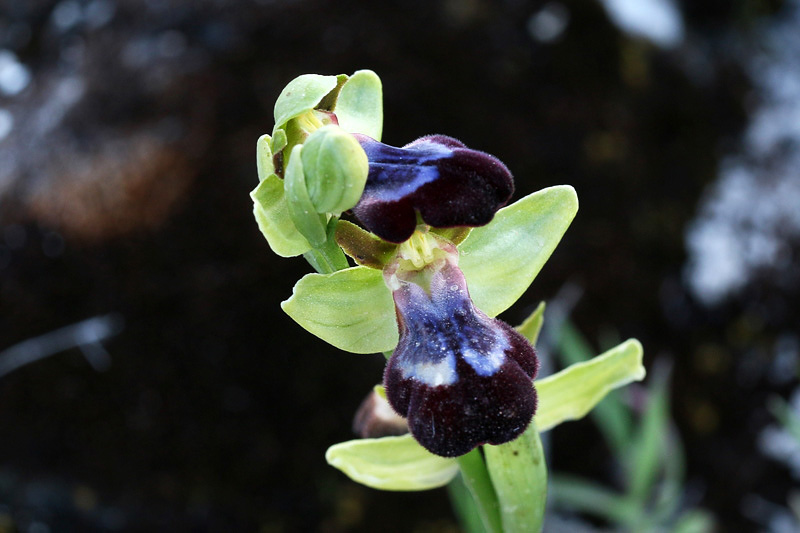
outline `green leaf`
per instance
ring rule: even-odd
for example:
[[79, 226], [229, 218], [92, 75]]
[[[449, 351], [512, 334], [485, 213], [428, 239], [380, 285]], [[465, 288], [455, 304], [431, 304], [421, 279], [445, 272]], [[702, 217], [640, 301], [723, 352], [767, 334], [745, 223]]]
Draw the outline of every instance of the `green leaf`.
[[521, 436], [513, 441], [497, 446], [487, 445], [483, 447], [487, 468], [499, 502], [503, 531], [507, 532], [540, 531], [543, 523], [547, 490], [547, 472], [544, 454], [536, 424], [532, 422]]
[[250, 194], [254, 204], [254, 215], [260, 230], [267, 240], [271, 249], [278, 255], [284, 257], [290, 257], [300, 255], [308, 251], [311, 247], [307, 240], [299, 233], [289, 215], [287, 203], [285, 199], [284, 182], [274, 174], [270, 174]]
[[315, 108], [323, 99], [326, 95], [335, 89], [337, 85], [337, 76], [326, 76], [314, 74], [305, 74], [294, 79], [282, 90], [276, 102], [274, 110], [275, 126], [273, 133], [278, 129], [282, 129], [289, 120], [305, 112]]
[[669, 406], [667, 388], [668, 372], [656, 373], [657, 378], [649, 388], [646, 409], [641, 419], [637, 433], [631, 441], [627, 458], [628, 493], [631, 498], [638, 499], [642, 506], [654, 487], [658, 476], [667, 441], [669, 429]]
[[360, 133], [377, 140], [381, 139], [383, 119], [382, 87], [380, 78], [372, 70], [361, 70], [354, 73], [342, 86], [334, 111], [341, 127], [351, 133]]
[[306, 187], [302, 161], [302, 145], [295, 145], [292, 150], [285, 172], [284, 184], [289, 214], [294, 225], [313, 247], [318, 247], [325, 243], [327, 238], [325, 217], [317, 213], [311, 201]]
[[383, 280], [381, 271], [365, 267], [357, 266], [329, 274], [308, 274], [299, 280], [293, 290], [292, 296], [281, 304], [284, 311], [299, 324], [308, 331], [340, 349], [356, 353], [374, 353], [393, 349], [399, 337], [395, 320], [394, 305], [390, 292]]
[[535, 419], [540, 432], [546, 431], [567, 420], [575, 420], [583, 417], [611, 390], [644, 378], [645, 370], [642, 364], [643, 348], [636, 339], [631, 339], [589, 361], [575, 364], [549, 377], [539, 380], [535, 383], [539, 398], [539, 403]]
[[260, 182], [265, 180], [270, 175], [274, 173], [275, 171], [272, 159], [272, 152], [270, 146], [271, 137], [268, 135], [263, 135], [257, 140], [256, 153], [256, 160], [258, 177]]
[[607, 488], [590, 481], [570, 475], [556, 474], [551, 477], [549, 486], [551, 499], [558, 508], [564, 507], [577, 511], [601, 517], [613, 523], [624, 524], [632, 523], [642, 511], [629, 500]]
[[399, 491], [418, 491], [436, 488], [446, 485], [457, 475], [459, 468], [455, 459], [435, 456], [422, 447], [408, 434], [397, 437], [385, 437], [378, 439], [360, 439], [340, 443], [330, 447], [326, 453], [326, 459], [329, 464], [343, 472], [354, 481], [376, 489]]
[[521, 325], [516, 328], [518, 332], [522, 334], [532, 345], [536, 345], [543, 323], [545, 307], [545, 302], [541, 302], [532, 313], [525, 319]]
[[471, 296], [477, 307], [491, 316], [495, 316], [510, 307], [527, 289], [555, 248], [577, 212], [578, 204], [576, 193], [571, 186], [555, 186], [536, 192], [498, 211], [491, 223], [474, 229], [463, 243], [458, 246], [460, 254], [459, 265], [467, 280]]

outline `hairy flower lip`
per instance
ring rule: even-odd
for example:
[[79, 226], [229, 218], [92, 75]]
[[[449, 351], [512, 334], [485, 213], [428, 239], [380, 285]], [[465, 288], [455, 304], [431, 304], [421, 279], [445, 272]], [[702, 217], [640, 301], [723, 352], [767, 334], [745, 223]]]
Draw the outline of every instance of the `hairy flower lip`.
[[353, 134], [369, 157], [369, 174], [364, 192], [359, 202], [353, 209], [356, 216], [371, 232], [390, 242], [402, 242], [410, 237], [417, 225], [417, 212], [425, 223], [435, 227], [480, 226], [490, 222], [496, 211], [505, 205], [513, 194], [513, 178], [507, 167], [494, 156], [468, 148], [456, 139], [442, 135], [425, 136], [400, 148], [389, 146], [364, 135]]
[[408, 419], [409, 429], [420, 444], [434, 454], [447, 457], [461, 456], [482, 443], [500, 444], [513, 440], [525, 430], [534, 415], [537, 401], [532, 381], [538, 371], [538, 361], [534, 350], [524, 337], [502, 321], [489, 317], [476, 308], [470, 299], [465, 280], [457, 264], [457, 253], [452, 245], [447, 254], [427, 266], [417, 275], [429, 282], [427, 289], [415, 281], [415, 273], [398, 271], [394, 263], [383, 272], [388, 284], [392, 288], [401, 338], [385, 369], [384, 382], [389, 403], [400, 414]]

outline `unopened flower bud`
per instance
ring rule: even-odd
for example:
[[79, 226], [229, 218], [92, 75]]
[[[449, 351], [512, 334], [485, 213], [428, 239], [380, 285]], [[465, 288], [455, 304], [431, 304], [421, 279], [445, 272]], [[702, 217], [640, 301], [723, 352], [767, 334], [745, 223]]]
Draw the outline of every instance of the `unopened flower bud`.
[[361, 197], [368, 176], [368, 160], [365, 152], [355, 138], [338, 126], [331, 124], [315, 130], [305, 141], [301, 155], [307, 191], [316, 212], [338, 214], [355, 206]]

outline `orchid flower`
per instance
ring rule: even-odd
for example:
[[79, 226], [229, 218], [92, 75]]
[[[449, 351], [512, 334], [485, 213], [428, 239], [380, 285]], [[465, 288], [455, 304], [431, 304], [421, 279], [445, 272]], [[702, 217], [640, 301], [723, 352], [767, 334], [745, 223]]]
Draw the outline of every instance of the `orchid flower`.
[[[555, 186], [532, 193], [507, 206], [514, 189], [510, 171], [496, 158], [444, 135], [430, 135], [399, 148], [381, 143], [382, 105], [380, 80], [372, 71], [359, 71], [351, 76], [301, 75], [284, 88], [275, 106], [275, 128], [256, 143], [259, 184], [251, 194], [256, 222], [275, 253], [285, 257], [303, 255], [318, 272], [303, 275], [281, 308], [304, 329], [346, 352], [390, 354], [378, 395], [406, 420], [411, 435], [358, 439], [330, 447], [326, 459], [357, 481], [373, 487], [392, 490], [423, 490], [447, 484], [461, 470], [467, 483], [490, 483], [483, 489], [471, 487], [487, 531], [528, 531], [542, 523], [546, 474], [538, 433], [566, 420], [580, 418], [611, 389], [643, 377], [641, 346], [632, 340], [583, 365], [577, 365], [532, 385], [539, 366], [534, 346], [542, 320], [543, 305], [517, 330], [495, 317], [515, 303], [528, 288], [560, 240], [577, 212], [577, 196], [570, 186]], [[359, 225], [340, 218], [350, 212]], [[361, 412], [356, 425], [369, 426]], [[375, 393], [365, 405], [376, 405]]]

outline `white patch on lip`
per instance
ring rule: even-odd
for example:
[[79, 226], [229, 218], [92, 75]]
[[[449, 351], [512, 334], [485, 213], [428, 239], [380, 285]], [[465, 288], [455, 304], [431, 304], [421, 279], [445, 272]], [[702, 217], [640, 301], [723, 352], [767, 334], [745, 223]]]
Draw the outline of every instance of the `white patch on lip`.
[[436, 363], [432, 363], [400, 364], [401, 368], [403, 379], [413, 378], [422, 383], [431, 387], [451, 385], [459, 379], [455, 367], [455, 357], [451, 354], [447, 354], [442, 360]]
[[483, 353], [472, 349], [465, 350], [462, 355], [465, 361], [474, 369], [477, 374], [485, 377], [493, 375], [505, 361], [505, 350], [508, 346], [507, 340], [503, 337], [492, 345], [492, 349], [487, 353]]

